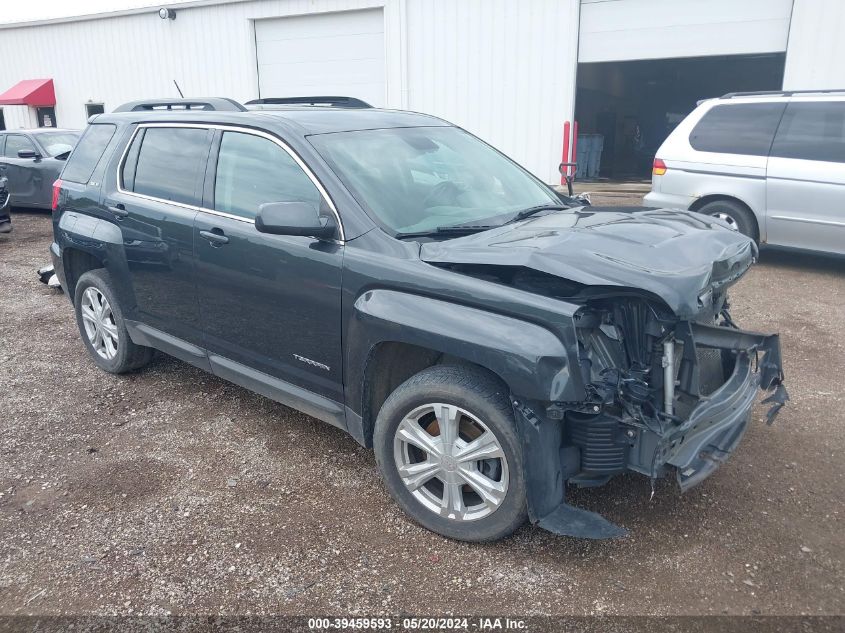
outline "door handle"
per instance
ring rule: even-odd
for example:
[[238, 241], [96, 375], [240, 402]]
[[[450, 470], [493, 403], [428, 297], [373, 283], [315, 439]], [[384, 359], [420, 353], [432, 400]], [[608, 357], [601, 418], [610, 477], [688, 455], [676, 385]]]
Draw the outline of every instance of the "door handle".
[[115, 215], [119, 219], [128, 216], [129, 212], [127, 211], [122, 203], [120, 203], [113, 205], [107, 203], [107, 207], [108, 211]]
[[212, 246], [218, 247], [228, 243], [229, 242], [229, 238], [223, 234], [223, 230], [214, 228], [212, 231], [200, 230], [199, 235], [211, 243]]

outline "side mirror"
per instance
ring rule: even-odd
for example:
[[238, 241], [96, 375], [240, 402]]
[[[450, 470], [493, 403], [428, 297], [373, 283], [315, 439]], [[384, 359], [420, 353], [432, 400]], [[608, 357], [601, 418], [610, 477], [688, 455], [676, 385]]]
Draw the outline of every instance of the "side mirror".
[[264, 233], [281, 235], [304, 236], [325, 239], [334, 237], [336, 233], [336, 226], [333, 218], [319, 214], [318, 208], [311, 203], [303, 202], [275, 202], [262, 204], [255, 219], [255, 225], [257, 230]]
[[40, 154], [33, 150], [18, 150], [18, 158], [25, 159], [37, 159], [42, 158]]

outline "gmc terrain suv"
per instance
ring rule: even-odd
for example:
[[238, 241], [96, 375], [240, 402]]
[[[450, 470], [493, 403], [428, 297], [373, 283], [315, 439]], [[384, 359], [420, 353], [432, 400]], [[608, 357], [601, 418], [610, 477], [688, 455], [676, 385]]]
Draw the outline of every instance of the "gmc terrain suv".
[[92, 120], [55, 185], [53, 262], [74, 309], [82, 339], [96, 365], [112, 374], [140, 369], [157, 349], [345, 430], [364, 446], [372, 446], [391, 496], [421, 525], [448, 537], [479, 541], [504, 537], [528, 519], [558, 534], [600, 539], [625, 533], [603, 517], [565, 503], [565, 485], [597, 486], [628, 470], [653, 478], [673, 474], [684, 490], [705, 478], [733, 451], [746, 430], [758, 388], [772, 392], [770, 420], [786, 400], [778, 337], [738, 330], [728, 314], [727, 289], [749, 269], [757, 253], [755, 242], [714, 219], [691, 212], [586, 207], [558, 194], [501, 154], [464, 130], [428, 115], [368, 108], [265, 106], [253, 111], [227, 99], [131, 103]]
[[702, 102], [670, 135], [658, 150], [654, 163], [652, 190], [645, 198], [646, 203], [653, 206], [688, 209], [721, 218], [762, 245], [845, 255], [845, 90], [760, 93], [732, 93]]

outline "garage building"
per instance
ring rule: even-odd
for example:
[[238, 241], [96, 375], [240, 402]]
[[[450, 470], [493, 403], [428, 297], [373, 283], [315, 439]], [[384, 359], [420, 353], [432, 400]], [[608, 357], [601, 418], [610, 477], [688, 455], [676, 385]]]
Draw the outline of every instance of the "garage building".
[[558, 164], [577, 147], [579, 165], [593, 177], [624, 178], [647, 176], [653, 152], [668, 132], [701, 99], [732, 91], [787, 89], [845, 88], [845, 67], [838, 62], [845, 54], [845, 4], [837, 0], [442, 0], [201, 0], [114, 12], [0, 26], [0, 128], [47, 126], [82, 127], [89, 116], [138, 98], [178, 97], [176, 82], [186, 97], [229, 96], [241, 101], [264, 97], [343, 95], [359, 98], [375, 106], [416, 110], [452, 120], [503, 150], [547, 182], [559, 181]]

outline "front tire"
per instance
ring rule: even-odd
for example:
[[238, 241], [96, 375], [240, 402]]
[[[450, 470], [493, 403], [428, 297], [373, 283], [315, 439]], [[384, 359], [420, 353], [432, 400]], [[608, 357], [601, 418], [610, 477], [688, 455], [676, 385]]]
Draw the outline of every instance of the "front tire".
[[138, 369], [150, 362], [155, 351], [151, 348], [132, 343], [126, 328], [122, 310], [112, 286], [109, 273], [104, 269], [97, 269], [83, 274], [77, 282], [74, 293], [74, 306], [77, 322], [82, 340], [96, 365], [107, 372], [117, 374], [124, 373]]
[[375, 455], [390, 494], [417, 523], [430, 530], [447, 537], [467, 541], [491, 541], [506, 537], [526, 521], [527, 513], [522, 451], [515, 425], [506, 387], [497, 379], [480, 368], [444, 366], [435, 366], [418, 373], [401, 385], [388, 397], [377, 417], [374, 434]]

